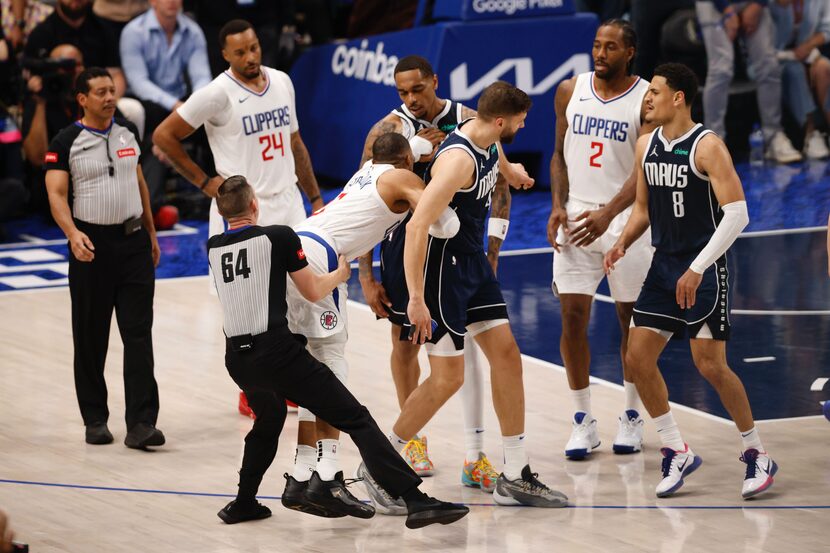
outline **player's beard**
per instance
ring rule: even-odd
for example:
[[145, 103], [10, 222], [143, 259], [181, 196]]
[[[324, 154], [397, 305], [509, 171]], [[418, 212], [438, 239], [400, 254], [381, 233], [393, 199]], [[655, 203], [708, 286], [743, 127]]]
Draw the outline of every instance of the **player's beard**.
[[254, 67], [248, 67], [246, 66], [242, 73], [243, 76], [248, 79], [255, 79], [260, 75], [260, 71], [261, 67], [259, 63]]
[[515, 138], [515, 135], [516, 137], [518, 131], [516, 131], [506, 134], [502, 133], [500, 136], [500, 142], [503, 144], [511, 144]]
[[595, 68], [595, 75], [599, 78], [603, 80], [609, 81], [614, 79], [618, 77], [625, 72], [625, 66], [614, 66], [608, 65], [604, 72], [600, 73]]
[[90, 2], [80, 8], [76, 9], [68, 8], [65, 4], [60, 4], [61, 13], [68, 19], [74, 22], [88, 15], [91, 10], [92, 3]]

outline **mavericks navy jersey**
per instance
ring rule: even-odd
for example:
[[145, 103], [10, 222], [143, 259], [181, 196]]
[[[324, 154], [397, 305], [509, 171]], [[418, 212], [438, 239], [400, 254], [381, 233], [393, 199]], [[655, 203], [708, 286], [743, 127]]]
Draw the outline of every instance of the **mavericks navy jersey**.
[[483, 251], [484, 224], [489, 211], [491, 195], [499, 174], [499, 153], [495, 143], [483, 149], [474, 144], [462, 131], [465, 122], [458, 126], [455, 131], [446, 138], [439, 148], [425, 175], [425, 183], [430, 184], [432, 166], [437, 158], [449, 150], [458, 149], [462, 150], [472, 157], [475, 165], [475, 174], [472, 187], [458, 190], [448, 205], [455, 210], [461, 224], [458, 233], [448, 241], [447, 245], [450, 249], [461, 252], [470, 253]]
[[653, 245], [658, 253], [679, 256], [700, 252], [709, 241], [722, 217], [722, 212], [707, 176], [696, 167], [694, 160], [696, 148], [700, 140], [712, 131], [704, 128], [701, 124], [697, 124], [677, 140], [669, 141], [663, 135], [661, 126], [652, 133], [643, 160], [645, 181], [648, 187], [648, 207]]
[[[392, 113], [401, 119], [403, 127], [402, 133], [407, 140], [411, 139], [421, 130], [427, 128], [436, 128], [448, 135], [453, 132], [461, 121], [462, 104], [446, 99], [444, 109], [431, 121], [417, 118], [410, 112], [404, 104], [393, 110]], [[416, 162], [413, 171], [419, 176], [423, 178], [429, 163], [420, 163]]]

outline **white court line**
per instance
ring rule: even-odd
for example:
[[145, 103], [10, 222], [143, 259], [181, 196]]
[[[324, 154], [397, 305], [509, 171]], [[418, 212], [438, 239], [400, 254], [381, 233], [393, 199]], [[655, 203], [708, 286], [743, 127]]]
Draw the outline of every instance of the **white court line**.
[[[670, 402], [672, 409], [694, 414], [721, 424], [732, 425], [732, 421], [694, 408], [672, 402]], [[523, 359], [537, 363], [543, 366], [554, 370], [564, 375], [566, 372], [564, 367], [548, 361], [530, 356], [525, 354], [521, 354]], [[625, 390], [623, 386], [591, 375], [590, 380], [591, 383], [621, 391]], [[370, 307], [355, 300], [350, 299], [346, 301], [352, 307], [371, 312]]]
[[[783, 229], [745, 232], [739, 235], [738, 238], [751, 238], [772, 236], [794, 234], [800, 234], [818, 232], [827, 232], [828, 226], [816, 226], [814, 227], [809, 227], [789, 229]], [[509, 257], [513, 256], [541, 254], [554, 252], [553, 247], [547, 246], [546, 247], [528, 248], [503, 251], [500, 252], [500, 257]]]
[[[66, 238], [46, 240], [27, 235], [19, 235], [28, 241], [23, 242], [0, 244], [0, 250], [21, 248], [35, 246], [59, 245], [68, 243]], [[197, 234], [199, 229], [177, 223], [173, 229], [157, 232], [157, 237], [179, 236]]]
[[[755, 310], [734, 309], [730, 310], [730, 315], [750, 315], [773, 316], [823, 316], [830, 315], [830, 310]], [[614, 304], [615, 302], [611, 296], [597, 293], [594, 297], [597, 301]]]
[[781, 422], [802, 421], [816, 419], [825, 419], [824, 415], [809, 415], [811, 416], [793, 417], [787, 418], [769, 419], [755, 420], [754, 423], [768, 423]]
[[811, 391], [821, 391], [824, 387], [827, 382], [830, 381], [830, 378], [817, 378], [812, 384], [810, 388]]
[[769, 356], [765, 357], [743, 358], [743, 362], [749, 363], [768, 362], [775, 361], [777, 357]]

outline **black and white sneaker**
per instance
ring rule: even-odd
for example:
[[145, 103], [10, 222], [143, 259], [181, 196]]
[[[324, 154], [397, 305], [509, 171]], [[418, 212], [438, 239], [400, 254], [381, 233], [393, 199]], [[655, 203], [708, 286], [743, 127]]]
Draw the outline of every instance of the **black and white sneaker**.
[[219, 518], [227, 524], [234, 524], [254, 520], [258, 520], [270, 517], [272, 513], [269, 508], [254, 500], [250, 503], [240, 503], [236, 500], [229, 502], [218, 514]]
[[346, 516], [346, 513], [332, 513], [321, 508], [313, 504], [305, 497], [305, 493], [308, 487], [309, 481], [299, 481], [287, 473], [285, 473], [286, 485], [281, 498], [282, 505], [286, 508], [317, 516], [328, 518], [337, 518]]
[[363, 503], [350, 493], [346, 487], [350, 484], [360, 480], [356, 479], [344, 480], [342, 470], [337, 473], [332, 481], [323, 481], [315, 470], [312, 474], [305, 492], [305, 499], [310, 503], [326, 512], [337, 516], [341, 514], [365, 519], [372, 518], [375, 513], [374, 507]]
[[559, 508], [568, 506], [568, 499], [566, 495], [558, 491], [552, 490], [538, 480], [538, 473], [532, 473], [530, 468], [527, 464], [522, 470], [521, 477], [515, 480], [508, 480], [502, 472], [498, 478], [494, 495], [494, 499], [497, 504], [509, 506], [522, 505], [546, 508]]

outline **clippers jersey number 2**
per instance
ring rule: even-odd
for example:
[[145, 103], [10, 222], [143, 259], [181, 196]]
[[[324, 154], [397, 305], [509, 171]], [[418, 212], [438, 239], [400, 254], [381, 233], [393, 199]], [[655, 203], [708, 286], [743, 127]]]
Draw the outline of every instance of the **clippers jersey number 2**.
[[262, 152], [262, 157], [263, 161], [273, 160], [275, 156], [270, 152], [278, 150], [280, 151], [280, 156], [284, 157], [285, 155], [281, 131], [275, 134], [266, 134], [259, 137], [259, 143], [264, 145]]
[[594, 167], [601, 168], [602, 166], [599, 159], [603, 152], [603, 143], [594, 141], [595, 142], [591, 142], [591, 150], [592, 154], [589, 158], [589, 166]]

